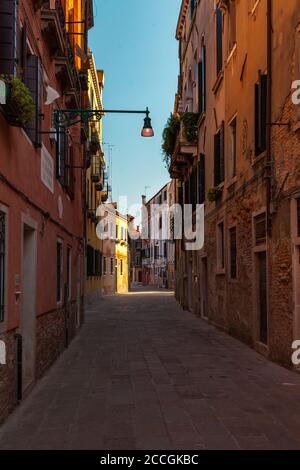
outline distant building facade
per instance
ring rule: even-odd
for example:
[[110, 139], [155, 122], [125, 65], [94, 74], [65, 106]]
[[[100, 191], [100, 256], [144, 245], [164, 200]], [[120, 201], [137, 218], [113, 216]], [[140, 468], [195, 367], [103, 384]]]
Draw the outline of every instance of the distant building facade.
[[171, 239], [169, 213], [163, 209], [168, 208], [174, 203], [175, 197], [174, 188], [176, 187], [172, 181], [163, 187], [159, 192], [148, 201], [143, 197], [143, 204], [146, 209], [147, 219], [145, 222], [148, 228], [148, 237], [143, 234], [142, 247], [142, 274], [143, 284], [163, 288], [174, 288], [174, 262], [175, 248], [174, 241]]

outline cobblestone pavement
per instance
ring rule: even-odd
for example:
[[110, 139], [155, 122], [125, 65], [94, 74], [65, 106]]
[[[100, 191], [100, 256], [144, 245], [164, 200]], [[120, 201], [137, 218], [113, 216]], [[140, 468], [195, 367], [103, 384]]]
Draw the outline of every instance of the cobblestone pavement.
[[0, 429], [0, 449], [239, 449], [300, 449], [300, 376], [269, 362], [247, 347], [187, 312], [183, 312], [169, 292], [140, 292], [127, 295], [107, 297], [87, 312], [85, 326], [69, 348]]

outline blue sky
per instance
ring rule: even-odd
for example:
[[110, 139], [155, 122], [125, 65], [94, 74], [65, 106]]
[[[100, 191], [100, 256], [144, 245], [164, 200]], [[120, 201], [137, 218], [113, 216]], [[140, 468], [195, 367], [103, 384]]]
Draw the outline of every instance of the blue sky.
[[[121, 195], [127, 195], [129, 204], [140, 203], [141, 196], [145, 191], [145, 186], [149, 186], [147, 193], [148, 198], [156, 193], [169, 179], [168, 173], [163, 164], [161, 149], [162, 131], [174, 104], [174, 96], [177, 86], [178, 66], [178, 44], [175, 38], [175, 33], [181, 0], [151, 0], [146, 2], [139, 0], [94, 0], [95, 26], [89, 35], [89, 44], [94, 54], [97, 68], [105, 70], [104, 106], [108, 109], [144, 109], [149, 106], [155, 134], [153, 139], [143, 139], [140, 135], [144, 115], [115, 115], [107, 114], [104, 119], [103, 141], [114, 145], [113, 152], [113, 197], [116, 201]], [[108, 147], [104, 146], [107, 156]]]

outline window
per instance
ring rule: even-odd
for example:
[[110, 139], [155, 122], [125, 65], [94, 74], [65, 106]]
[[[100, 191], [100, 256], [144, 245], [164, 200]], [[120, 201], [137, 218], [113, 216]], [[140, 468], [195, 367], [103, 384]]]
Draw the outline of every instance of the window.
[[224, 270], [225, 266], [224, 246], [224, 222], [222, 222], [217, 225], [217, 266], [219, 270]]
[[217, 75], [222, 71], [223, 65], [223, 15], [221, 9], [217, 7], [216, 10], [216, 61]]
[[159, 214], [159, 230], [163, 229], [162, 228], [162, 216], [163, 215]]
[[231, 122], [229, 126], [229, 165], [230, 163], [229, 174], [231, 179], [235, 177], [236, 176], [236, 172], [237, 144], [237, 118], [234, 118]]
[[95, 268], [94, 272], [95, 276], [100, 277], [101, 277], [102, 273], [102, 255], [100, 251], [98, 250], [94, 250], [95, 264]]
[[10, 1], [0, 2], [0, 74], [9, 75], [15, 75], [16, 69], [16, 41], [17, 19], [17, 13], [16, 0], [14, 1]]
[[68, 134], [64, 131], [61, 128], [57, 135], [56, 152], [56, 175], [62, 186], [65, 186], [67, 178], [66, 175], [66, 165], [68, 164], [69, 158], [68, 154], [69, 150], [69, 143]]
[[103, 257], [103, 270], [102, 270], [104, 275], [108, 274], [107, 273], [106, 258], [107, 257]]
[[57, 303], [60, 303], [62, 300], [62, 290], [63, 270], [63, 246], [61, 241], [57, 241], [57, 250], [56, 271], [56, 278], [57, 282], [56, 286], [57, 298]]
[[202, 60], [199, 62], [198, 67], [198, 83], [199, 91], [198, 89], [199, 99], [199, 112], [200, 114], [204, 112], [205, 112], [206, 108], [206, 49], [204, 45], [202, 47]]
[[120, 260], [120, 275], [123, 275], [123, 260]]
[[232, 227], [229, 231], [230, 255], [230, 278], [234, 280], [237, 279], [237, 236], [236, 227]]
[[161, 205], [162, 203], [162, 195], [160, 194], [158, 198], [158, 204]]
[[191, 205], [192, 203], [192, 210], [194, 211], [196, 210], [197, 198], [197, 167], [194, 167], [190, 176], [190, 182], [189, 186], [190, 194], [189, 199]]
[[95, 253], [93, 247], [92, 247], [89, 245], [87, 245], [87, 276], [90, 277], [94, 276], [95, 272]]
[[215, 186], [217, 186], [224, 182], [224, 122], [216, 135], [215, 133], [214, 142], [214, 157]]
[[114, 258], [111, 258], [110, 261], [110, 274], [113, 275], [114, 273]]
[[265, 244], [266, 240], [266, 215], [267, 214], [263, 213], [254, 218], [254, 222], [255, 240], [255, 244], [258, 245]]
[[168, 256], [168, 249], [167, 242], [164, 242], [164, 258], [167, 258]]
[[119, 227], [120, 226], [116, 225], [116, 239], [118, 239], [119, 235]]
[[196, 8], [197, 2], [197, 0], [190, 0], [190, 20], [194, 19], [193, 18], [194, 12]]
[[255, 156], [258, 156], [266, 150], [266, 145], [267, 141], [266, 137], [267, 115], [267, 75], [261, 75], [259, 81], [255, 86]]
[[42, 119], [42, 109], [43, 87], [43, 73], [42, 64], [40, 59], [37, 55], [28, 54], [28, 49], [24, 55], [25, 59], [24, 70], [24, 83], [28, 88], [31, 94], [35, 108], [35, 116], [32, 122], [25, 126], [25, 130], [32, 143], [37, 147], [41, 146], [41, 132]]
[[163, 194], [163, 197], [164, 201], [167, 201], [167, 191], [165, 190]]
[[5, 261], [6, 240], [6, 214], [0, 210], [0, 322], [4, 321], [5, 294], [5, 266], [6, 260]]
[[205, 156], [204, 154], [200, 154], [200, 158], [198, 162], [198, 200], [199, 204], [203, 204], [205, 201], [206, 196], [205, 191], [206, 191], [205, 186]]
[[228, 22], [229, 22], [228, 26], [229, 36], [229, 45], [228, 43], [229, 48], [229, 52], [231, 51], [236, 43], [236, 1], [234, 0], [230, 0], [229, 3]]
[[159, 245], [155, 245], [154, 250], [154, 258], [157, 259], [159, 258]]
[[72, 252], [70, 247], [67, 247], [67, 294], [68, 300], [71, 300], [72, 280]]
[[300, 198], [298, 198], [297, 201], [297, 236], [300, 237]]

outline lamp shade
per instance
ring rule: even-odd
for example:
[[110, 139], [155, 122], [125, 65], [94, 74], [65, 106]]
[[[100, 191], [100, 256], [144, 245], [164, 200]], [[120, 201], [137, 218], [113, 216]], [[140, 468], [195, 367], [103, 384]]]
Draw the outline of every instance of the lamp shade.
[[144, 126], [141, 133], [142, 137], [152, 137], [154, 136], [154, 132], [152, 127], [151, 120], [149, 116], [149, 112], [147, 107], [146, 119], [145, 117], [144, 122]]

